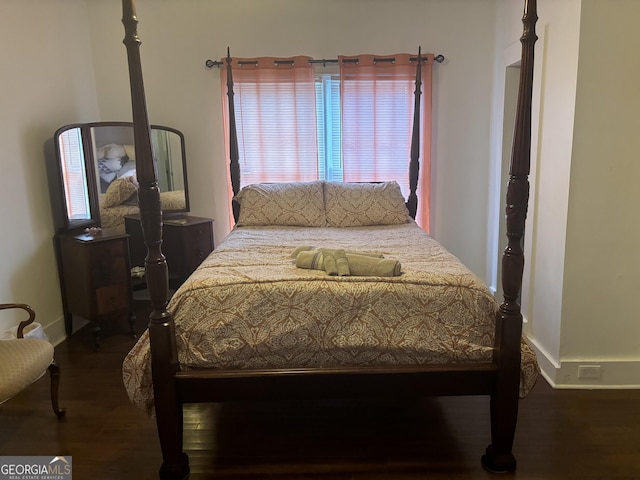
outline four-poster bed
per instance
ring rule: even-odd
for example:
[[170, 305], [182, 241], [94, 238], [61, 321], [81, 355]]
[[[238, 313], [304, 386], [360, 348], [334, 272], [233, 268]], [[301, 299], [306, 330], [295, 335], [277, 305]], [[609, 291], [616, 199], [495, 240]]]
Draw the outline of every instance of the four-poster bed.
[[[503, 257], [504, 302], [498, 307], [486, 287], [450, 254], [418, 228], [399, 202], [395, 183], [342, 185], [319, 182], [251, 186], [240, 191], [237, 144], [235, 137], [231, 63], [228, 59], [232, 186], [238, 202], [234, 202], [235, 229], [173, 297], [168, 309], [167, 266], [161, 251], [162, 236], [160, 194], [154, 168], [139, 51], [134, 0], [123, 0], [123, 18], [130, 76], [141, 220], [148, 250], [146, 261], [147, 282], [153, 309], [147, 331], [124, 361], [124, 378], [130, 398], [156, 416], [163, 458], [161, 479], [188, 478], [189, 467], [182, 440], [183, 405], [187, 403], [288, 398], [466, 395], [490, 395], [491, 443], [481, 460], [489, 471], [513, 471], [517, 465], [512, 451], [520, 395], [533, 385], [536, 374], [535, 356], [522, 339], [522, 318], [518, 301], [524, 263], [521, 245], [527, 208], [530, 152], [530, 119], [536, 13], [536, 0], [525, 0], [523, 46], [520, 87], [506, 214], [509, 243]], [[294, 247], [331, 245], [347, 250], [375, 248], [386, 257], [401, 260], [403, 274], [394, 278], [346, 276], [329, 278], [323, 271], [298, 269], [289, 257]], [[364, 191], [385, 205], [379, 219], [345, 224], [345, 201], [353, 208], [352, 191]], [[281, 199], [293, 195], [302, 205], [300, 218], [291, 221], [291, 211], [282, 216]], [[415, 212], [416, 147], [412, 149], [409, 211]], [[417, 75], [415, 104], [419, 105], [420, 83]], [[442, 269], [434, 275], [427, 272], [437, 263]], [[446, 291], [454, 291], [453, 300], [444, 300]], [[353, 310], [351, 317], [340, 315], [346, 310]], [[333, 303], [337, 308], [323, 313]]]

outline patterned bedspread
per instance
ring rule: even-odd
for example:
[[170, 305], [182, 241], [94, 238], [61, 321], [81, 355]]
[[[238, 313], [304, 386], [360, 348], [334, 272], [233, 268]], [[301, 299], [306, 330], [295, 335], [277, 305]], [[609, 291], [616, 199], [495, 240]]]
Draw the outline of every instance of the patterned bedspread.
[[[113, 230], [119, 233], [125, 233], [125, 224], [124, 217], [127, 215], [139, 214], [139, 208], [136, 201], [135, 203], [128, 203], [124, 202], [113, 206], [107, 207], [101, 206], [100, 210], [101, 224], [102, 228], [106, 229]], [[176, 210], [185, 208], [185, 194], [184, 190], [178, 190], [174, 191], [160, 192], [161, 206], [163, 210]]]
[[126, 233], [124, 217], [127, 215], [139, 214], [139, 209], [138, 205], [122, 204], [111, 207], [102, 207], [100, 210], [101, 225], [103, 229], [113, 230], [122, 234]]
[[[491, 360], [497, 304], [488, 288], [457, 259], [412, 222], [399, 225], [340, 228], [266, 227], [241, 227], [234, 230], [175, 293], [169, 305], [176, 322], [176, 335], [181, 369], [204, 368], [230, 369], [440, 364], [456, 362], [481, 362]], [[323, 271], [296, 268], [291, 252], [300, 245], [382, 253], [384, 257], [401, 261], [402, 275], [395, 277], [329, 276]], [[149, 342], [146, 332], [127, 356], [123, 365], [123, 378], [130, 400], [150, 414], [153, 410], [153, 392], [151, 379]], [[525, 395], [535, 382], [538, 372], [535, 354], [524, 338], [522, 342], [521, 396]]]

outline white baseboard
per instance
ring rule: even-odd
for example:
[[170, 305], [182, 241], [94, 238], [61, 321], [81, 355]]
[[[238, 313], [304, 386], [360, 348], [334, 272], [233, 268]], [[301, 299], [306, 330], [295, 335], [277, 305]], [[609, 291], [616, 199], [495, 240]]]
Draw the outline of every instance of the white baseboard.
[[52, 343], [54, 347], [58, 345], [64, 341], [67, 337], [65, 329], [64, 317], [60, 317], [47, 325], [43, 325], [43, 329], [49, 338], [50, 343]]
[[[564, 389], [640, 389], [640, 359], [621, 360], [597, 359], [575, 359], [563, 360], [559, 363], [555, 360], [542, 348], [536, 343], [534, 339], [530, 339], [536, 351], [539, 365], [543, 376], [553, 388]], [[591, 373], [595, 378], [581, 378], [585, 373]]]

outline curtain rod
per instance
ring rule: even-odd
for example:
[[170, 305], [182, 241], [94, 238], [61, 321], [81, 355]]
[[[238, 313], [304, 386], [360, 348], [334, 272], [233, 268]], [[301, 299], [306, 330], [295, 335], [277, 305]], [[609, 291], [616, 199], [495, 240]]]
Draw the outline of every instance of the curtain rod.
[[[339, 59], [310, 59], [308, 64], [322, 64], [322, 65], [338, 63]], [[221, 61], [215, 61], [208, 59], [205, 62], [205, 67], [209, 69], [222, 66], [225, 63]], [[445, 59], [445, 55], [439, 54], [434, 57], [434, 61], [438, 63], [443, 63]], [[273, 62], [276, 64], [290, 64], [293, 62], [290, 60], [284, 60], [280, 61], [276, 60]], [[380, 62], [391, 62], [395, 60], [391, 58], [381, 58], [376, 60]], [[243, 64], [256, 64], [257, 62], [248, 61], [250, 62], [240, 62]], [[349, 59], [348, 62], [353, 62], [357, 63], [358, 59]], [[409, 61], [416, 61], [418, 57], [411, 57]]]

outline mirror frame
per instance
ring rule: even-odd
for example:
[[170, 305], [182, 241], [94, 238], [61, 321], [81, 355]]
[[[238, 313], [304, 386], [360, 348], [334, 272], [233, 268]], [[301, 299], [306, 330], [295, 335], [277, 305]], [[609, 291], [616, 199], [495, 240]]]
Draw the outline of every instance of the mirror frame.
[[[75, 231], [86, 228], [95, 227], [101, 225], [100, 208], [100, 188], [97, 182], [97, 160], [94, 148], [94, 138], [93, 129], [101, 127], [129, 127], [133, 131], [133, 122], [107, 121], [103, 122], [79, 123], [66, 125], [56, 130], [53, 139], [55, 150], [57, 173], [59, 182], [62, 220], [60, 224], [63, 230], [70, 231]], [[83, 151], [90, 219], [71, 219], [68, 215], [68, 204], [66, 200], [66, 188], [62, 166], [62, 155], [59, 138], [64, 132], [75, 129], [80, 129], [81, 141]], [[185, 200], [183, 209], [163, 210], [163, 214], [168, 216], [189, 212], [190, 208], [187, 175], [186, 154], [184, 134], [175, 128], [162, 125], [150, 125], [151, 130], [163, 130], [177, 135], [180, 141], [180, 151]], [[155, 167], [157, 172], [157, 161], [154, 154]]]

